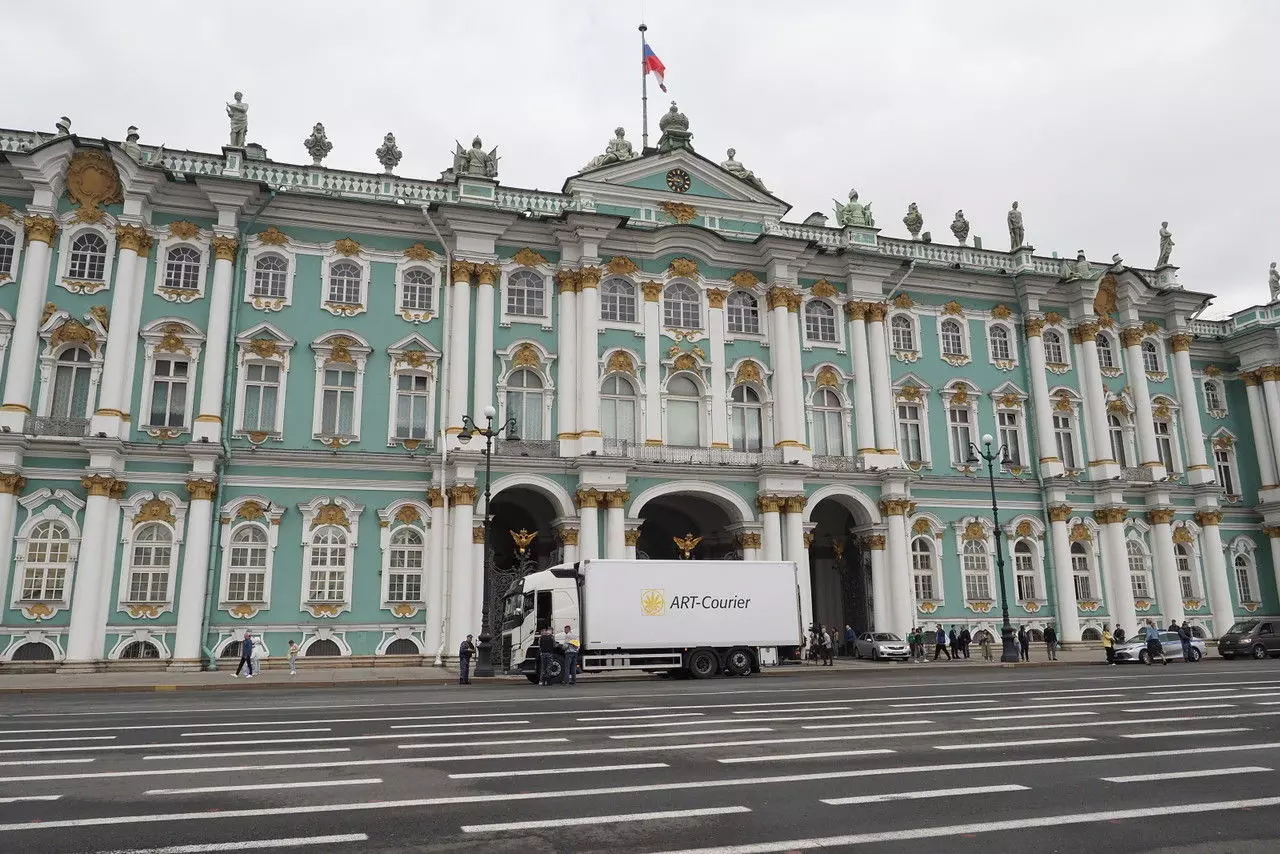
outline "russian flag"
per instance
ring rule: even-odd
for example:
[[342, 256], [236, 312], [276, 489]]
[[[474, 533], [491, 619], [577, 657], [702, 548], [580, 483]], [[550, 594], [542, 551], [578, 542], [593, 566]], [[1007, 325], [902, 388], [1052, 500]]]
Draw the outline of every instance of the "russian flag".
[[665, 67], [662, 62], [652, 50], [646, 42], [643, 46], [642, 66], [645, 73], [653, 73], [661, 90], [665, 93], [667, 89], [664, 82]]

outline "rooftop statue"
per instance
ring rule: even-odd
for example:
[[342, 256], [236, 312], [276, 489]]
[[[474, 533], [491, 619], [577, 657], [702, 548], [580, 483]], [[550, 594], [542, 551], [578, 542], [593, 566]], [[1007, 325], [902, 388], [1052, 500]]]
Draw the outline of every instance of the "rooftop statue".
[[840, 227], [849, 226], [871, 227], [875, 226], [870, 203], [864, 205], [859, 202], [859, 195], [856, 189], [850, 189], [847, 204], [841, 204], [838, 200], [834, 200], [836, 222]]
[[658, 149], [660, 153], [668, 153], [675, 150], [682, 149], [693, 151], [692, 143], [692, 133], [688, 131], [689, 125], [687, 117], [678, 110], [677, 104], [673, 101], [667, 113], [663, 115], [659, 122], [659, 127], [662, 132], [658, 142]]
[[1159, 231], [1159, 238], [1160, 242], [1159, 257], [1157, 263], [1157, 268], [1169, 265], [1170, 261], [1170, 257], [1174, 244], [1171, 233], [1168, 229], [1168, 222], [1161, 222], [1161, 227]]
[[63, 115], [55, 125], [57, 132], [57, 136], [66, 136], [70, 135], [70, 130], [71, 120], [67, 117]]
[[964, 215], [963, 210], [958, 210], [952, 223], [949, 228], [960, 244], [965, 246], [970, 232], [970, 225]]
[[1280, 301], [1280, 271], [1277, 270], [1277, 262], [1272, 261], [1270, 265], [1269, 272], [1269, 285], [1271, 301], [1274, 302]]
[[917, 203], [913, 202], [909, 204], [907, 212], [902, 221], [909, 231], [912, 240], [918, 240], [924, 222], [923, 218], [918, 209]]
[[227, 104], [227, 114], [230, 120], [230, 134], [229, 147], [244, 147], [246, 143], [247, 131], [247, 114], [249, 105], [242, 100], [243, 94], [237, 91], [233, 97], [233, 102]]
[[1023, 215], [1018, 209], [1018, 202], [1014, 201], [1010, 210], [1007, 218], [1010, 237], [1011, 251], [1017, 250], [1025, 245], [1025, 234], [1023, 222]]
[[726, 153], [728, 159], [720, 163], [721, 167], [740, 179], [767, 193], [767, 189], [759, 178], [752, 171], [745, 168], [742, 163], [736, 160], [736, 148], [729, 148]]
[[333, 145], [327, 138], [326, 132], [323, 124], [318, 122], [314, 126], [311, 135], [302, 142], [308, 153], [312, 157], [314, 166], [320, 166], [324, 158], [331, 152]]
[[383, 144], [375, 150], [375, 155], [387, 175], [391, 175], [402, 159], [402, 152], [398, 147], [393, 133], [389, 132], [384, 137]]
[[580, 171], [585, 172], [599, 167], [633, 159], [638, 156], [633, 149], [632, 143], [625, 139], [625, 128], [617, 127], [614, 132], [614, 137], [608, 141], [604, 153], [595, 157]]
[[137, 126], [130, 126], [127, 131], [126, 140], [121, 146], [126, 155], [136, 162], [142, 163], [143, 159], [141, 149], [138, 143], [140, 137]]
[[1090, 279], [1093, 275], [1093, 269], [1086, 257], [1084, 250], [1079, 250], [1075, 262], [1065, 258], [1062, 263], [1061, 273], [1062, 279], [1068, 281], [1078, 279]]
[[464, 175], [470, 175], [496, 179], [498, 172], [498, 162], [497, 147], [486, 153], [483, 149], [483, 144], [480, 137], [476, 135], [473, 139], [470, 149], [464, 149], [459, 143], [455, 143], [456, 149], [454, 154], [453, 177]]

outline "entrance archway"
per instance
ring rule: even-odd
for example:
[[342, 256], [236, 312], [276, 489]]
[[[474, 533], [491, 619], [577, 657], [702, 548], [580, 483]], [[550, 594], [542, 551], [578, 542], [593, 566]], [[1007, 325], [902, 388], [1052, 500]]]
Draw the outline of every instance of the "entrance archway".
[[683, 559], [687, 547], [689, 560], [742, 559], [742, 554], [736, 543], [732, 530], [741, 520], [727, 510], [721, 503], [698, 494], [688, 493], [672, 493], [651, 498], [638, 512], [643, 522], [637, 544], [637, 557], [641, 559]]
[[[556, 565], [562, 558], [562, 549], [556, 540], [554, 522], [560, 515], [553, 501], [544, 493], [534, 487], [513, 485], [492, 496], [492, 509], [487, 560], [491, 580], [489, 608], [490, 632], [497, 638], [501, 621], [503, 597], [511, 584], [529, 573]], [[508, 644], [495, 642], [495, 665], [501, 672], [509, 669], [511, 652]], [[475, 590], [475, 602], [480, 603], [483, 595], [481, 587]]]
[[874, 608], [871, 579], [870, 551], [863, 546], [862, 535], [874, 521], [862, 501], [841, 493], [819, 498], [809, 509], [808, 518], [813, 528], [809, 553], [814, 622], [839, 629], [843, 638], [843, 626], [848, 625], [860, 632], [872, 630]]

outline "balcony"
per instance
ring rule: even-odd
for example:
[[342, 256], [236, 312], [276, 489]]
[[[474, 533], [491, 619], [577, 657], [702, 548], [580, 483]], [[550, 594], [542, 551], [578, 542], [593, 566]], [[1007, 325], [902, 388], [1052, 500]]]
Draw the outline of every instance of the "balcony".
[[547, 459], [560, 457], [560, 443], [559, 439], [539, 440], [527, 440], [521, 439], [497, 441], [493, 444], [493, 455], [500, 457], [517, 457]]
[[25, 421], [23, 432], [29, 436], [47, 437], [83, 438], [87, 436], [90, 420], [86, 418], [66, 418], [46, 416], [28, 416]]
[[782, 452], [776, 449], [765, 449], [761, 451], [738, 451], [722, 448], [637, 445], [632, 447], [628, 456], [638, 462], [643, 462], [751, 467], [761, 465], [776, 465], [782, 463]]

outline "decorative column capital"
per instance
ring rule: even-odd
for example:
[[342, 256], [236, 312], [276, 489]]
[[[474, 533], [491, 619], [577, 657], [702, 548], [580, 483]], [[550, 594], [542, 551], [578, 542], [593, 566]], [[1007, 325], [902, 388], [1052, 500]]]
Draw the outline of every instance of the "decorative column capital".
[[789, 514], [799, 514], [803, 513], [805, 502], [805, 497], [798, 495], [789, 495], [782, 498], [783, 511]]
[[1145, 333], [1141, 326], [1131, 326], [1121, 330], [1121, 339], [1123, 346], [1128, 347], [1136, 346], [1140, 345]]
[[1194, 517], [1197, 523], [1202, 527], [1215, 526], [1219, 525], [1221, 520], [1222, 515], [1220, 511], [1214, 510], [1203, 510], [1195, 513]]
[[1147, 511], [1145, 515], [1149, 524], [1156, 525], [1167, 525], [1171, 523], [1174, 517], [1176, 512], [1174, 508], [1155, 508]]
[[608, 508], [613, 509], [622, 509], [631, 498], [629, 491], [625, 490], [616, 490], [604, 493], [604, 497]]
[[1257, 373], [1263, 383], [1280, 381], [1280, 366], [1266, 366], [1259, 369]]
[[197, 500], [212, 501], [216, 493], [217, 487], [217, 482], [209, 479], [195, 478], [186, 481], [185, 485], [189, 495], [192, 500]]
[[804, 549], [811, 549], [815, 536], [813, 532], [805, 532], [803, 535]]
[[57, 221], [53, 217], [34, 215], [29, 215], [23, 218], [24, 231], [28, 242], [33, 241], [41, 242], [51, 246], [58, 229]]
[[659, 302], [663, 288], [663, 284], [656, 281], [646, 281], [641, 284], [641, 288], [645, 301], [650, 302]]
[[578, 287], [579, 291], [587, 289], [592, 289], [597, 288], [601, 278], [602, 272], [600, 268], [592, 266], [581, 267], [577, 272]]
[[758, 549], [762, 548], [762, 538], [760, 532], [741, 532], [737, 538], [739, 546], [744, 549]]
[[797, 291], [791, 291], [788, 297], [787, 305], [789, 312], [795, 313], [798, 312], [803, 299], [803, 295]]
[[1127, 517], [1128, 509], [1123, 506], [1099, 507], [1093, 511], [1093, 515], [1096, 521], [1101, 524], [1123, 524]]
[[15, 473], [5, 473], [0, 475], [0, 494], [4, 494], [19, 495], [26, 486], [26, 480], [22, 475]]
[[575, 546], [579, 545], [579, 528], [565, 525], [557, 529], [556, 534], [561, 544], [568, 546]]
[[117, 243], [121, 250], [127, 250], [141, 254], [144, 240], [149, 248], [150, 239], [145, 230], [137, 225], [121, 225], [116, 228]]
[[1025, 333], [1027, 338], [1037, 337], [1041, 337], [1045, 322], [1044, 318], [1036, 316], [1027, 318], [1024, 322]]
[[476, 501], [478, 493], [476, 486], [473, 484], [460, 484], [452, 487], [448, 488], [447, 493], [450, 503], [455, 506], [462, 505], [474, 505]]
[[707, 290], [706, 294], [708, 300], [708, 304], [711, 309], [724, 309], [728, 293], [726, 290], [712, 288]]
[[866, 306], [866, 314], [868, 322], [883, 322], [887, 314], [888, 308], [886, 304], [882, 303], [868, 303]]
[[554, 278], [560, 293], [576, 293], [578, 290], [578, 270], [566, 269], [558, 269], [554, 275]]
[[866, 303], [858, 301], [848, 303], [844, 306], [844, 310], [846, 317], [849, 321], [865, 321], [868, 307]]
[[886, 536], [882, 534], [872, 534], [864, 537], [862, 541], [864, 546], [868, 549], [874, 551], [883, 551], [886, 547]]
[[439, 487], [431, 487], [426, 492], [426, 497], [428, 504], [431, 508], [439, 508], [444, 506], [444, 493]]
[[603, 496], [600, 491], [594, 488], [577, 489], [574, 495], [575, 504], [579, 509], [588, 508], [597, 509]]
[[474, 264], [473, 267], [479, 285], [493, 285], [499, 276], [500, 270], [497, 265], [491, 263]]
[[789, 306], [791, 292], [787, 288], [779, 286], [775, 286], [768, 289], [766, 293], [766, 300], [769, 309], [786, 308]]
[[904, 498], [897, 498], [895, 499], [884, 499], [879, 502], [879, 508], [884, 515], [891, 516], [903, 516], [911, 512], [915, 506], [914, 502]]
[[1259, 385], [1260, 379], [1256, 371], [1244, 371], [1238, 375], [1246, 387], [1255, 387]]
[[780, 513], [784, 499], [780, 496], [769, 494], [759, 494], [757, 497], [757, 504], [758, 508], [761, 513]]
[[624, 531], [624, 542], [627, 547], [635, 547], [638, 543], [641, 533], [641, 528], [632, 528]]
[[1074, 510], [1070, 505], [1064, 504], [1056, 504], [1048, 506], [1048, 514], [1051, 522], [1065, 522], [1069, 520], [1073, 514]]
[[485, 527], [482, 525], [475, 525], [472, 529], [472, 540], [473, 544], [484, 544], [485, 540]]
[[127, 490], [128, 484], [124, 480], [115, 478], [108, 475], [94, 474], [81, 477], [81, 485], [87, 492], [89, 496], [108, 497], [114, 499], [122, 498]]
[[1263, 526], [1262, 531], [1269, 539], [1280, 539], [1280, 525], [1270, 525], [1266, 526]]
[[470, 262], [464, 261], [453, 261], [451, 265], [452, 284], [469, 284], [476, 265]]
[[1186, 333], [1179, 332], [1172, 335], [1169, 340], [1172, 352], [1178, 352], [1189, 351], [1192, 339], [1192, 336]]
[[239, 246], [238, 242], [235, 238], [222, 236], [213, 237], [212, 244], [216, 260], [234, 262]]

